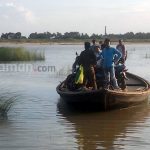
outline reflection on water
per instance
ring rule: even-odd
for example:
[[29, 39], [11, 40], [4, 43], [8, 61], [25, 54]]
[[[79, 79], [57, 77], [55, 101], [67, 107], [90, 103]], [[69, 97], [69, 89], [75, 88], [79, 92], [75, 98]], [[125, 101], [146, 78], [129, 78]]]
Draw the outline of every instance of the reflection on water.
[[[69, 107], [60, 100], [58, 100], [59, 96], [56, 92], [55, 88], [65, 77], [64, 75], [66, 74], [74, 60], [76, 50], [79, 54], [83, 48], [83, 45], [38, 45], [24, 44], [23, 47], [33, 50], [45, 50], [46, 60], [45, 62], [29, 62], [36, 65], [55, 66], [56, 68], [56, 72], [36, 72], [32, 71], [28, 72], [0, 72], [0, 80], [1, 86], [0, 91], [5, 91], [0, 93], [0, 97], [6, 96], [12, 99], [15, 95], [19, 96], [8, 113], [8, 118], [2, 119], [0, 121], [0, 149], [9, 150], [52, 150], [83, 150], [106, 149], [120, 149], [131, 150], [144, 149], [148, 150], [150, 145], [150, 107], [148, 106], [137, 107], [128, 109], [118, 110], [107, 112], [91, 111], [87, 108], [82, 111]], [[145, 57], [146, 53], [150, 55], [150, 45], [140, 45], [137, 44], [133, 45], [127, 45], [128, 53], [127, 67], [131, 73], [135, 73], [150, 81], [150, 71], [148, 70], [150, 63], [149, 59]], [[16, 47], [21, 45], [12, 45]]]
[[134, 108], [127, 109], [117, 110], [109, 112], [94, 112], [79, 113], [60, 100], [58, 104], [58, 111], [60, 119], [65, 120], [70, 123], [74, 127], [76, 131], [76, 135], [75, 135], [80, 150], [84, 150], [105, 149], [107, 150], [112, 149], [138, 149], [140, 145], [140, 147], [145, 146], [145, 143], [146, 144], [150, 145], [144, 141], [141, 137], [141, 133], [144, 127], [147, 127], [147, 121], [150, 121], [150, 108], [146, 106], [132, 107]]

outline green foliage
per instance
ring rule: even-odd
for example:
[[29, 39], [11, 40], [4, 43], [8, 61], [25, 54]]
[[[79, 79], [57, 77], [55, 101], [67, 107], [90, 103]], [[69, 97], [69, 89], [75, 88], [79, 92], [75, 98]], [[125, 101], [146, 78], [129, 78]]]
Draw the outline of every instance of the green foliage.
[[63, 34], [58, 32], [56, 33], [50, 33], [48, 32], [40, 33], [34, 32], [36, 33], [32, 33], [29, 35], [29, 39], [50, 39], [48, 40], [55, 39], [89, 39], [89, 35], [87, 33], [83, 34], [85, 33], [73, 32], [66, 32]]
[[[66, 32], [63, 34], [59, 32], [55, 33], [46, 32], [42, 33], [36, 33], [38, 32], [32, 33], [31, 33], [27, 39], [35, 39], [44, 40], [61, 39], [78, 39], [82, 40], [81, 39], [85, 40], [86, 39], [90, 39], [90, 40], [94, 38], [97, 39], [103, 39], [107, 37], [113, 39], [113, 40], [120, 39], [128, 40], [137, 39], [150, 39], [150, 35], [149, 31], [148, 33], [139, 32], [137, 33], [129, 32], [122, 34], [115, 34], [111, 33], [111, 34], [104, 35], [100, 33], [94, 33], [91, 35], [86, 34], [88, 33], [80, 33], [76, 31], [71, 31], [73, 32]], [[26, 37], [24, 36], [22, 36], [21, 32], [14, 33], [8, 32], [10, 33], [2, 33], [1, 38], [3, 40], [15, 40], [26, 39]]]
[[2, 33], [1, 38], [4, 39], [21, 39], [22, 35], [21, 37], [21, 32], [14, 33], [8, 32], [10, 33], [4, 33], [6, 34]]
[[[37, 33], [32, 33], [29, 35], [29, 39], [94, 39], [92, 38], [99, 39], [104, 39], [106, 36], [107, 35], [97, 34], [93, 33], [92, 35], [88, 35], [87, 33], [83, 34], [85, 33], [73, 32], [65, 32], [64, 34], [58, 33], [60, 32], [54, 33], [45, 32], [43, 33], [39, 33], [35, 32]], [[124, 34], [107, 34], [108, 39], [109, 38], [114, 39], [130, 39], [128, 40], [133, 39], [150, 39], [150, 33], [142, 33], [140, 32], [136, 33], [130, 32], [128, 32]]]
[[34, 50], [34, 52], [25, 50], [26, 49], [20, 48], [4, 47], [0, 47], [0, 61], [32, 61], [41, 60], [45, 60], [45, 58], [44, 53], [35, 52]]

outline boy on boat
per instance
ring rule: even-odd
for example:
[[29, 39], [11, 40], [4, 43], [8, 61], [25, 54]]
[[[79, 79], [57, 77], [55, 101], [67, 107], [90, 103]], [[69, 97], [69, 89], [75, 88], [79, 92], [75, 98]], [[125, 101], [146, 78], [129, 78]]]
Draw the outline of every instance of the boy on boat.
[[123, 39], [122, 41], [120, 38], [119, 43], [116, 47], [117, 50], [121, 52], [122, 56], [120, 59], [121, 63], [124, 64], [127, 57], [127, 52], [123, 43]]

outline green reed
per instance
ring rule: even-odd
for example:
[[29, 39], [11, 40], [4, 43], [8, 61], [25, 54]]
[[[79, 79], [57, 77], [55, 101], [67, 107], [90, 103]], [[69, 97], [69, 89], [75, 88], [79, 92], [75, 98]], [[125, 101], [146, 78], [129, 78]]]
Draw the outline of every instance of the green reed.
[[148, 54], [146, 53], [145, 57], [146, 59], [150, 59], [150, 54]]
[[0, 117], [8, 116], [7, 115], [7, 114], [10, 109], [14, 103], [17, 99], [17, 98], [18, 97], [13, 95], [9, 96], [6, 94], [2, 94], [0, 97]]
[[45, 56], [44, 53], [40, 52], [32, 51], [28, 51], [23, 48], [19, 47], [18, 48], [8, 47], [0, 47], [0, 61], [34, 61], [41, 60], [45, 60]]

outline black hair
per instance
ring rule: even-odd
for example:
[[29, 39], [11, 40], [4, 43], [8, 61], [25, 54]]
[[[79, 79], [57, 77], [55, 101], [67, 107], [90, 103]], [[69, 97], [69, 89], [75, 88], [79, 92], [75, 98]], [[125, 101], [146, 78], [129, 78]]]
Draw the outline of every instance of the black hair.
[[94, 43], [97, 41], [94, 39], [91, 41]]
[[90, 49], [91, 45], [90, 46], [90, 42], [85, 42], [84, 44], [85, 50], [86, 50]]
[[110, 40], [111, 39], [107, 38], [106, 37], [105, 42], [110, 42]]

